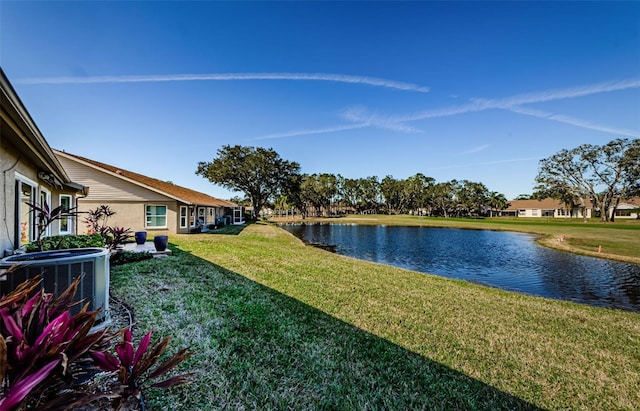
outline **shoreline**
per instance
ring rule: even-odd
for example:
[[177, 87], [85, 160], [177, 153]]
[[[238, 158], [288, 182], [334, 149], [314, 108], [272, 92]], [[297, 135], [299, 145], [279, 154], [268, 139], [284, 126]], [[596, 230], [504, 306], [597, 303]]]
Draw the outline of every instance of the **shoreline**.
[[[507, 231], [527, 233], [540, 236], [534, 240], [538, 245], [560, 251], [586, 256], [640, 265], [640, 257], [629, 255], [623, 253], [617, 254], [608, 252], [606, 248], [596, 245], [594, 251], [587, 249], [583, 244], [582, 248], [571, 243], [578, 241], [582, 242], [589, 241], [589, 236], [578, 237], [573, 234], [582, 228], [587, 229], [598, 229], [603, 228], [589, 223], [579, 226], [571, 226], [572, 234], [566, 234], [557, 230], [568, 227], [566, 221], [555, 222], [539, 221], [522, 221], [489, 219], [477, 221], [473, 220], [452, 218], [448, 219], [410, 216], [364, 215], [350, 215], [343, 217], [313, 217], [305, 219], [300, 218], [270, 217], [267, 221], [271, 223], [280, 224], [284, 223], [337, 224], [387, 225], [469, 229], [474, 230]], [[640, 225], [630, 221], [630, 226], [622, 225], [617, 227], [611, 226], [605, 228], [614, 230], [620, 228], [626, 230], [630, 227], [638, 231], [637, 236], [640, 242]], [[575, 222], [569, 220], [570, 224]]]

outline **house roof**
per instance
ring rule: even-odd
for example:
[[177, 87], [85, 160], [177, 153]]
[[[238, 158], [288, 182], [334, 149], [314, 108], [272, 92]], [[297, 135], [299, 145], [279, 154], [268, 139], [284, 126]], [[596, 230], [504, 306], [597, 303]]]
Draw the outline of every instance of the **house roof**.
[[562, 208], [564, 207], [563, 203], [557, 200], [550, 198], [546, 198], [542, 200], [513, 200], [509, 201], [510, 205], [506, 210], [512, 210], [516, 211], [520, 209], [543, 209], [548, 210]]
[[621, 200], [619, 206], [618, 204], [618, 209], [634, 209], [640, 207], [640, 197], [636, 197], [628, 199], [622, 200]]
[[215, 207], [237, 207], [235, 203], [213, 197], [203, 193], [171, 183], [126, 170], [115, 166], [99, 162], [88, 158], [58, 150], [54, 150], [56, 154], [80, 163], [143, 187], [155, 191], [189, 205], [197, 205]]
[[41, 174], [40, 178], [53, 186], [64, 186], [75, 191], [82, 191], [86, 188], [76, 183], [72, 182], [34, 121], [30, 115], [2, 69], [0, 67], [0, 135], [14, 146], [21, 154], [36, 166]]

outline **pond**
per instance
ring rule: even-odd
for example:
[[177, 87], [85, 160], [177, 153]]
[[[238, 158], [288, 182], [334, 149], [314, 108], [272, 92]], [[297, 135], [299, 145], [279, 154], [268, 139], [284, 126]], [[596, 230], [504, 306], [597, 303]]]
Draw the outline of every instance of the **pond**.
[[510, 232], [440, 228], [327, 224], [288, 224], [281, 226], [307, 243], [331, 245], [336, 253], [361, 259], [451, 278], [461, 279], [507, 290], [555, 299], [566, 300], [597, 306], [640, 312], [640, 265], [623, 263], [552, 250], [535, 244], [535, 235]]

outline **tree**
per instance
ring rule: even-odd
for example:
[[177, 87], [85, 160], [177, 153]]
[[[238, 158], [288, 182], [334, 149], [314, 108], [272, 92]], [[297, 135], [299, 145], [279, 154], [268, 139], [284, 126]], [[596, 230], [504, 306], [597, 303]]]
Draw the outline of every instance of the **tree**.
[[253, 218], [257, 217], [261, 209], [268, 203], [269, 199], [278, 194], [292, 177], [299, 174], [300, 167], [298, 163], [284, 160], [272, 149], [258, 147], [234, 146], [226, 145], [217, 151], [218, 157], [211, 162], [199, 162], [195, 173], [204, 177], [213, 183], [229, 189], [243, 192], [251, 201], [253, 208]]
[[388, 214], [401, 213], [404, 211], [408, 199], [405, 192], [405, 181], [394, 179], [391, 175], [387, 175], [381, 180], [380, 189]]
[[580, 204], [585, 204], [587, 199], [591, 200], [596, 209], [600, 210], [602, 221], [608, 221], [615, 213], [615, 208], [621, 199], [640, 194], [640, 139], [631, 140], [627, 139], [616, 139], [602, 146], [586, 144], [570, 150], [562, 150], [556, 154], [540, 161], [539, 170], [536, 180], [538, 184], [536, 190], [551, 194], [555, 198], [567, 197], [580, 199]]
[[329, 214], [331, 203], [338, 191], [337, 179], [335, 175], [324, 173], [322, 174], [314, 174], [304, 177], [300, 186], [302, 199], [314, 207], [316, 216], [321, 216], [323, 208]]
[[500, 211], [508, 208], [510, 204], [504, 195], [500, 193], [494, 191], [489, 194], [488, 203], [490, 207], [490, 217], [493, 217], [493, 210]]
[[423, 208], [429, 208], [429, 196], [431, 188], [435, 185], [435, 181], [432, 177], [428, 177], [421, 173], [417, 173], [417, 174], [408, 178], [405, 182], [405, 190], [407, 194], [407, 207], [416, 214], [421, 214]]

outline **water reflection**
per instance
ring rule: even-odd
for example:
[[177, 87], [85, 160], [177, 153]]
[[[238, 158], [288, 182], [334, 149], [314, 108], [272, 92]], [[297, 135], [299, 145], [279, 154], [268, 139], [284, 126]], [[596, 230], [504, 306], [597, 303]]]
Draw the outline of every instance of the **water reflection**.
[[458, 278], [504, 289], [557, 299], [568, 300], [603, 307], [618, 308], [640, 312], [640, 265], [622, 263], [571, 254], [545, 248], [535, 244], [533, 235], [520, 233], [442, 228], [344, 225], [340, 224], [300, 224], [282, 226], [308, 243], [327, 244], [334, 245], [337, 253], [357, 258], [452, 278]]

